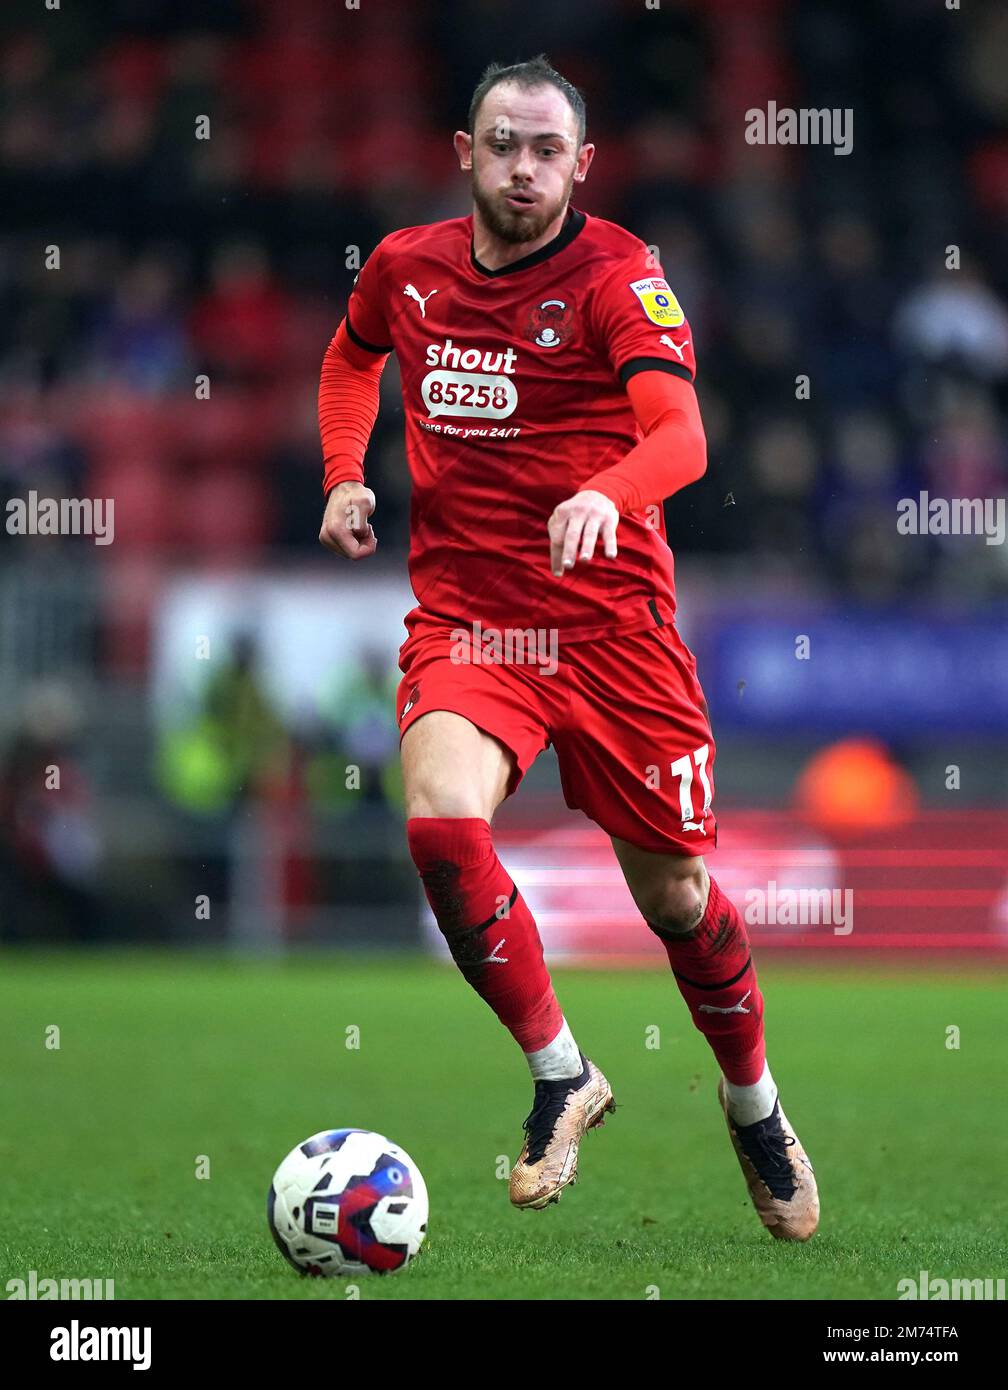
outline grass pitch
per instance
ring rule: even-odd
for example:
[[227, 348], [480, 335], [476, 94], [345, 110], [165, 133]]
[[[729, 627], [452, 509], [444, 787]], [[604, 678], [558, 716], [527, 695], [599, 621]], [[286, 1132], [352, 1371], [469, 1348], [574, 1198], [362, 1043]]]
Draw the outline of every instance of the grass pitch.
[[[22, 955], [0, 955], [0, 1030], [4, 1054], [0, 1271], [8, 1278], [114, 1278], [117, 1299], [345, 1299], [346, 1281], [301, 1279], [280, 1258], [265, 1227], [265, 1193], [278, 1161], [296, 1142], [325, 1127], [357, 1126], [381, 1131], [410, 1151], [426, 1177], [431, 1199], [430, 1233], [420, 1257], [403, 1275], [359, 1281], [361, 1299], [895, 1298], [900, 1278], [1005, 1276], [1007, 1110], [1001, 1101], [1006, 1059], [1003, 984], [980, 974], [891, 974], [762, 965], [771, 1061], [785, 1105], [816, 1165], [823, 1205], [821, 1232], [806, 1246], [781, 1245], [764, 1232], [750, 1206], [717, 1102], [715, 1064], [666, 973], [556, 971], [557, 990], [578, 1039], [609, 1076], [620, 1109], [582, 1146], [581, 1181], [547, 1212], [516, 1212], [507, 1203], [506, 1177], [532, 1097], [525, 1064], [507, 1035], [451, 968], [418, 959], [304, 958], [273, 963], [175, 955]], [[59, 1049], [45, 1046], [48, 1026], [59, 1026]], [[948, 1026], [960, 1029], [960, 1048], [945, 1046]], [[195, 1177], [200, 1155], [209, 1159], [209, 1179]]]

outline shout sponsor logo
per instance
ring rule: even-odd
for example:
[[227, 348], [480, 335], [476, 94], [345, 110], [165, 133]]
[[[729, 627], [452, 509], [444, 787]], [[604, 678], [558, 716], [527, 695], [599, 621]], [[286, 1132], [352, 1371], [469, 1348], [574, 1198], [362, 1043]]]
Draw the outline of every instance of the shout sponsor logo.
[[428, 344], [425, 356], [426, 364], [433, 369], [426, 374], [421, 383], [421, 395], [429, 416], [475, 417], [497, 420], [505, 419], [515, 411], [518, 401], [518, 391], [511, 377], [516, 373], [517, 354], [513, 348], [487, 349], [457, 345], [449, 338], [440, 343]]
[[484, 372], [512, 374], [516, 371], [517, 354], [511, 346], [503, 350], [467, 348], [456, 345], [449, 337], [441, 343], [432, 343], [426, 348], [425, 359], [428, 366], [437, 366], [468, 371], [480, 370]]

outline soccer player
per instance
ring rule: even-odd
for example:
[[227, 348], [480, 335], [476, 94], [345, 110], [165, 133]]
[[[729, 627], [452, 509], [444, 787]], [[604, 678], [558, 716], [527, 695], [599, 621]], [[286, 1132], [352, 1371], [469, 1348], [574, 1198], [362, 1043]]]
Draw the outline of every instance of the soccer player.
[[434, 915], [461, 972], [523, 1049], [534, 1081], [534, 1101], [509, 1186], [517, 1207], [544, 1208], [576, 1177], [580, 1139], [615, 1107], [609, 1081], [581, 1051], [554, 992], [534, 918], [495, 853], [489, 823], [546, 745], [556, 750], [565, 799], [606, 831], [643, 920], [664, 946], [679, 990], [720, 1065], [720, 1104], [757, 1213], [776, 1238], [805, 1240], [817, 1229], [818, 1199], [812, 1168], [780, 1105], [765, 1054], [762, 999], [743, 921], [706, 869], [702, 853], [716, 843], [713, 792], [714, 743], [693, 657], [676, 632], [672, 555], [665, 539], [661, 502], [705, 473], [707, 449], [695, 394], [693, 335], [659, 265], [637, 236], [570, 206], [572, 188], [585, 182], [593, 157], [581, 94], [541, 57], [486, 71], [472, 98], [468, 129], [453, 136], [460, 167], [471, 177], [472, 215], [394, 232], [381, 241], [361, 270], [323, 364], [319, 400], [327, 501], [319, 540], [354, 562], [375, 553], [375, 496], [364, 482], [363, 459], [378, 409], [379, 378], [390, 351], [399, 358], [412, 496], [409, 571], [418, 606], [407, 616], [398, 701], [409, 847]]

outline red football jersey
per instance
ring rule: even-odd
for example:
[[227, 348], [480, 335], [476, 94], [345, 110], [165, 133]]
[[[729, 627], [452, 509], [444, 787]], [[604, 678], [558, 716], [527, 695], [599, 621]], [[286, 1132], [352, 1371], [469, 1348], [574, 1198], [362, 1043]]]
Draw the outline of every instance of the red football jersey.
[[623, 515], [617, 531], [619, 558], [579, 562], [559, 580], [551, 574], [547, 522], [555, 507], [578, 491], [591, 476], [623, 458], [641, 438], [623, 383], [636, 371], [659, 369], [693, 380], [695, 365], [689, 326], [655, 259], [641, 240], [613, 224], [571, 209], [561, 232], [548, 245], [498, 270], [480, 266], [472, 247], [472, 216], [394, 232], [380, 243], [359, 273], [348, 304], [347, 331], [357, 345], [380, 354], [395, 350], [400, 366], [412, 495], [409, 573], [419, 607], [405, 620], [411, 633], [427, 618], [468, 627], [555, 629], [561, 641], [579, 641], [672, 618], [675, 607], [673, 565], [659, 506]]

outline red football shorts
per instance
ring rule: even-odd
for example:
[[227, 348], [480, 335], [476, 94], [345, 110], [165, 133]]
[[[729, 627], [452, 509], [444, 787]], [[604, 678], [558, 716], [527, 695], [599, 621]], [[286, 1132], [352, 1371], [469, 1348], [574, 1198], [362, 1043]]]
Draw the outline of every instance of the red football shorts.
[[401, 647], [397, 716], [402, 736], [416, 719], [436, 709], [458, 713], [511, 750], [517, 760], [509, 795], [542, 750], [551, 744], [556, 751], [566, 805], [582, 811], [609, 834], [648, 852], [705, 854], [716, 846], [716, 824], [712, 811], [715, 746], [693, 656], [669, 621], [660, 626], [550, 649], [542, 633], [538, 642], [498, 633], [496, 646], [485, 632], [475, 644], [463, 630], [427, 623]]

